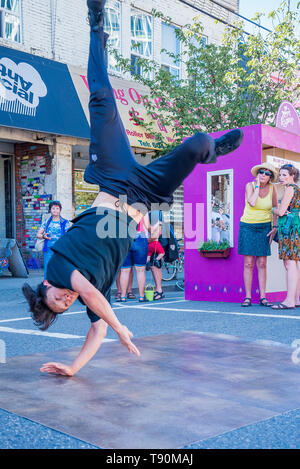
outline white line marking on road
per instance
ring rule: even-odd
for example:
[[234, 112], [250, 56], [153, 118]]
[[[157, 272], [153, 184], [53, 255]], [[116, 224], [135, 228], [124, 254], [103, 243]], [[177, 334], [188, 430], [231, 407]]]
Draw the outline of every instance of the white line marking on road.
[[[143, 306], [135, 303], [123, 302], [118, 308], [126, 308], [130, 307], [141, 308], [147, 307], [149, 308], [151, 303], [151, 310], [155, 304], [156, 305], [160, 308], [154, 308], [157, 309], [161, 309], [160, 307], [161, 305], [170, 304], [181, 302], [186, 302], [189, 300], [180, 300], [168, 301], [164, 302], [160, 300], [154, 300], [151, 302], [146, 302], [144, 303], [148, 306]], [[116, 307], [113, 307], [114, 310], [117, 309]]]
[[[14, 322], [18, 321], [29, 320], [31, 319], [32, 321], [32, 317], [30, 316], [26, 317], [18, 318], [13, 318], [0, 320], [0, 323]], [[63, 313], [61, 317], [64, 317], [68, 315], [74, 315], [86, 313], [86, 309], [81, 311], [67, 312]], [[117, 309], [121, 308], [121, 306], [117, 306], [119, 307], [115, 307], [114, 310]]]
[[35, 335], [47, 336], [48, 337], [66, 339], [80, 339], [85, 337], [86, 336], [72, 335], [73, 334], [56, 333], [36, 330], [22, 329], [16, 329], [8, 327], [0, 327], [0, 332], [16, 333], [20, 334]]
[[[57, 333], [43, 331], [35, 330], [21, 329], [17, 329], [6, 327], [0, 327], [0, 332], [4, 332], [21, 334], [32, 335], [38, 335], [46, 337], [56, 338], [63, 339], [82, 339], [86, 337], [84, 336], [75, 335], [71, 334]], [[115, 339], [108, 339], [104, 338], [103, 342], [109, 342], [117, 340]]]
[[[14, 322], [19, 321], [32, 319], [32, 317], [30, 316], [26, 317], [19, 318], [15, 318], [0, 320], [0, 323], [10, 322]], [[63, 313], [65, 317], [65, 315], [70, 315], [81, 314], [87, 312], [84, 310], [82, 311]]]
[[[274, 318], [296, 319], [300, 320], [300, 316], [282, 315], [269, 314], [257, 313], [247, 313], [219, 311], [212, 310], [192, 309], [170, 308], [168, 308], [160, 307], [158, 311], [163, 310], [177, 312], [199, 312], [219, 314], [229, 315], [248, 316]], [[150, 309], [154, 310], [158, 309], [158, 308], [154, 308], [154, 309], [150, 306], [146, 306], [132, 305], [133, 308], [144, 309]]]

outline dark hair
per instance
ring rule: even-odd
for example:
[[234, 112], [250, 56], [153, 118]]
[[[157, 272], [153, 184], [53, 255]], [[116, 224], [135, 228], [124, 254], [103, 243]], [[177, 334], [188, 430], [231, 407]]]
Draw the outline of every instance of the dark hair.
[[281, 169], [279, 170], [284, 170], [288, 171], [289, 175], [294, 177], [294, 182], [298, 182], [299, 178], [299, 170], [291, 164], [285, 164], [279, 168]]
[[62, 210], [62, 206], [60, 202], [58, 201], [51, 201], [49, 205], [49, 212], [50, 212], [52, 207], [54, 206], [58, 206], [60, 209], [61, 210]]
[[49, 328], [51, 324], [55, 321], [57, 317], [57, 313], [53, 312], [46, 303], [46, 299], [47, 287], [42, 282], [37, 286], [36, 291], [32, 289], [28, 283], [25, 283], [22, 288], [23, 294], [28, 302], [30, 310], [35, 325], [39, 327], [40, 330], [44, 331]]

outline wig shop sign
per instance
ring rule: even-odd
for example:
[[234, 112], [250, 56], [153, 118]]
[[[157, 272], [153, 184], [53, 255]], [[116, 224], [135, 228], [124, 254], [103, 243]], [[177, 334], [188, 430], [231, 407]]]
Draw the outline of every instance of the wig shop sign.
[[66, 65], [4, 47], [0, 47], [0, 125], [46, 132], [87, 138], [89, 133], [88, 124], [83, 112]]
[[[164, 144], [157, 141], [156, 137], [143, 127], [143, 123], [152, 120], [156, 131], [161, 133], [165, 141], [169, 142], [173, 142], [172, 129], [164, 125], [155, 113], [149, 116], [146, 109], [145, 102], [147, 91], [135, 82], [129, 81], [111, 76], [110, 79], [119, 112], [131, 146], [151, 150], [160, 148]], [[69, 66], [70, 73], [72, 77], [73, 81], [83, 108], [85, 111], [87, 119], [89, 118], [88, 104], [89, 100], [89, 88], [86, 74], [78, 68]], [[160, 99], [156, 98], [154, 102], [157, 109], [160, 109]]]

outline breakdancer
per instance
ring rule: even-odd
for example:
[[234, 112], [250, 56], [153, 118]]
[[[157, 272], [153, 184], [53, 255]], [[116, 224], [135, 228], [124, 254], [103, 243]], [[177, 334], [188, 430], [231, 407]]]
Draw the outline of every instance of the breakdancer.
[[[52, 247], [54, 253], [47, 267], [46, 279], [34, 290], [27, 284], [23, 284], [23, 292], [29, 304], [35, 324], [43, 330], [47, 329], [59, 315], [68, 309], [77, 299], [86, 305], [91, 324], [84, 345], [72, 364], [68, 365], [53, 362], [44, 364], [40, 371], [72, 376], [94, 356], [105, 337], [108, 324], [116, 332], [122, 344], [126, 346], [130, 353], [141, 354], [131, 340], [132, 334], [127, 327], [119, 322], [110, 305], [110, 290], [115, 278], [125, 259], [134, 237], [136, 228], [146, 211], [151, 209], [151, 204], [172, 204], [174, 191], [191, 172], [197, 163], [215, 163], [218, 156], [227, 154], [238, 148], [243, 138], [242, 130], [236, 129], [215, 140], [204, 133], [197, 133], [166, 155], [145, 166], [139, 165], [135, 159], [118, 112], [113, 90], [110, 84], [106, 68], [104, 50], [107, 37], [103, 30], [105, 0], [87, 0], [90, 29], [90, 45], [88, 67], [88, 80], [90, 91], [90, 100], [89, 105], [91, 128], [90, 149], [90, 161], [85, 171], [84, 178], [86, 182], [100, 185], [100, 191], [91, 208], [82, 213], [74, 219], [72, 227]], [[104, 225], [115, 226], [109, 236], [104, 236]]]

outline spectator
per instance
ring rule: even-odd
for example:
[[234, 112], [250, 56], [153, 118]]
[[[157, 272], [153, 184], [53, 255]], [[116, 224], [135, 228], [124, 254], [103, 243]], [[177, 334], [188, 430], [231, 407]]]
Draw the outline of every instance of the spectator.
[[134, 265], [136, 273], [139, 293], [139, 302], [144, 302], [148, 301], [145, 295], [145, 284], [146, 280], [145, 273], [148, 251], [148, 236], [149, 220], [148, 215], [145, 215], [139, 224], [136, 237], [132, 243], [131, 247], [121, 269], [120, 279], [121, 293], [120, 302], [126, 302], [126, 292], [128, 288], [130, 277], [130, 273]]
[[273, 183], [277, 178], [275, 166], [267, 162], [262, 164], [254, 166], [251, 170], [252, 175], [256, 178], [255, 182], [250, 182], [246, 184], [245, 207], [243, 215], [240, 221], [240, 226], [238, 244], [238, 253], [244, 256], [244, 280], [246, 296], [241, 305], [245, 307], [251, 306], [251, 297], [253, 273], [256, 258], [256, 264], [258, 272], [258, 277], [260, 293], [260, 306], [273, 306], [265, 297], [266, 281], [266, 268], [267, 256], [271, 255], [270, 245], [276, 233], [276, 222], [277, 216], [274, 217], [273, 229], [271, 225], [272, 219], [272, 207], [277, 207], [277, 193]]
[[287, 285], [287, 295], [283, 302], [273, 306], [272, 308], [277, 310], [290, 309], [300, 306], [299, 298], [300, 292], [300, 274], [298, 261], [300, 261], [300, 221], [299, 217], [300, 207], [300, 189], [296, 184], [299, 180], [299, 170], [290, 164], [285, 164], [280, 168], [279, 175], [279, 182], [284, 188], [284, 194], [280, 204], [279, 208], [274, 208], [273, 212], [275, 216], [278, 216], [278, 246], [279, 258], [283, 260], [286, 271]]
[[[136, 299], [136, 297], [132, 290], [133, 284], [133, 268], [131, 268], [129, 277], [129, 281], [127, 291], [127, 299]], [[121, 285], [120, 280], [121, 274], [121, 270], [120, 270], [117, 276], [116, 281], [117, 293], [116, 291], [115, 297], [116, 301], [120, 301], [122, 295], [121, 292]]]
[[44, 239], [44, 245], [43, 249], [44, 257], [44, 278], [46, 278], [47, 266], [49, 261], [53, 254], [51, 248], [55, 243], [67, 230], [71, 225], [69, 221], [61, 217], [62, 204], [58, 201], [52, 201], [49, 205], [49, 213], [51, 214], [49, 218], [43, 222], [37, 234], [37, 239]]
[[147, 261], [146, 270], [150, 270], [150, 266], [153, 265], [159, 268], [161, 268], [161, 260], [164, 256], [165, 252], [158, 239], [153, 239], [155, 240], [149, 240], [148, 249], [148, 254]]
[[[161, 236], [162, 232], [163, 216], [162, 211], [157, 210], [149, 212], [150, 230], [150, 239], [157, 239]], [[165, 296], [162, 290], [162, 272], [161, 268], [155, 265], [151, 265], [150, 267], [153, 277], [155, 284], [154, 300], [156, 301], [164, 298]]]

